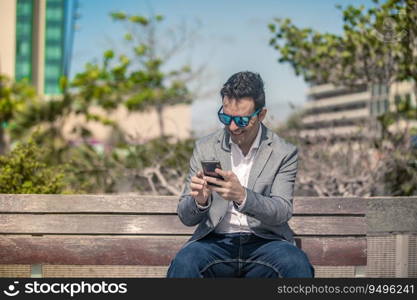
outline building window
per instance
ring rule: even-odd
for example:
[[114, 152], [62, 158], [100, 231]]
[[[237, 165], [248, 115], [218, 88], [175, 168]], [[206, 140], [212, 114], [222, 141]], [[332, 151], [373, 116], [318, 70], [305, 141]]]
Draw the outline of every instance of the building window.
[[387, 85], [377, 84], [373, 84], [371, 88], [371, 93], [373, 97], [376, 97], [383, 96], [387, 95], [389, 91], [389, 87]]
[[374, 113], [375, 115], [379, 115], [379, 101], [375, 101], [373, 102], [374, 104]]
[[46, 50], [46, 56], [51, 59], [58, 60], [61, 58], [62, 52], [61, 54], [61, 49], [56, 47], [48, 47]]
[[375, 84], [376, 85], [373, 85], [371, 90], [372, 96], [376, 96], [379, 95], [379, 85]]
[[46, 34], [48, 38], [48, 40], [58, 40], [62, 39], [62, 28], [58, 27], [50, 27], [46, 29]]
[[389, 90], [388, 86], [386, 85], [380, 85], [380, 95], [387, 95]]
[[390, 100], [386, 99], [384, 101], [384, 112], [390, 111], [389, 110], [389, 101]]
[[46, 20], [45, 43], [45, 94], [60, 94], [59, 83], [59, 79], [63, 74], [63, 67], [64, 63], [63, 58], [63, 54], [65, 34], [64, 28], [65, 28], [65, 0], [47, 0], [46, 7]]
[[388, 99], [384, 99], [382, 100], [377, 100], [371, 101], [370, 106], [370, 115], [373, 116], [378, 116], [388, 111], [389, 111], [389, 101]]

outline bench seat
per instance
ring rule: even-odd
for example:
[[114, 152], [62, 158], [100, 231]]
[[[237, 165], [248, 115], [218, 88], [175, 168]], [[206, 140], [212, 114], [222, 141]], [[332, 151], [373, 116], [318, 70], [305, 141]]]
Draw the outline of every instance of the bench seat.
[[[167, 196], [146, 196], [134, 194], [107, 195], [16, 195], [0, 194], [0, 277], [9, 277], [13, 269], [24, 277], [36, 276], [53, 277], [119, 277], [159, 277], [164, 276], [167, 266], [175, 254], [190, 236], [195, 228], [183, 226], [175, 213], [179, 197]], [[297, 245], [305, 251], [316, 268], [316, 276], [321, 277], [341, 277], [362, 276], [367, 261], [366, 220], [366, 198], [339, 198], [295, 197], [294, 202], [294, 212], [290, 225], [296, 236]]]

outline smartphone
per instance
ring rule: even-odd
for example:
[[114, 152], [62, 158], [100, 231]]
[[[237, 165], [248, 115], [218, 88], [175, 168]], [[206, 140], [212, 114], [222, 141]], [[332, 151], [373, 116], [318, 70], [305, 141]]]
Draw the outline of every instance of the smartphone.
[[[220, 161], [216, 160], [204, 160], [206, 161], [201, 161], [202, 166], [204, 175], [207, 176], [213, 177], [223, 180], [225, 179], [220, 175], [215, 172], [216, 167], [217, 168], [222, 169], [221, 166]], [[215, 186], [219, 187], [219, 185], [212, 183], [208, 182], [208, 185]]]

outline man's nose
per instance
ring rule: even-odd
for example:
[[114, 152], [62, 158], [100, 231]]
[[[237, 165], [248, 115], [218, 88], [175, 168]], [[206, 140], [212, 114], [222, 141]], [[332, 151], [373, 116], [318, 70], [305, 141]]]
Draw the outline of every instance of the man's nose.
[[229, 129], [230, 131], [234, 131], [240, 128], [236, 125], [236, 124], [234, 120], [232, 118], [231, 124], [230, 122]]

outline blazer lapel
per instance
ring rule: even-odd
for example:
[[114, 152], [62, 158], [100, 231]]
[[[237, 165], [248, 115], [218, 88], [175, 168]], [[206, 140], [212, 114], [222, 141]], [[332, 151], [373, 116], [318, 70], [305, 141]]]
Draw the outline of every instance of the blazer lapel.
[[270, 145], [272, 142], [272, 132], [268, 129], [261, 123], [262, 129], [262, 133], [260, 145], [254, 159], [253, 165], [250, 172], [248, 183], [248, 188], [253, 189], [256, 181], [260, 174], [264, 168], [272, 152], [272, 148]]
[[[229, 135], [225, 129], [220, 136], [215, 146], [214, 144], [214, 155], [213, 159], [218, 159], [220, 162], [223, 170], [227, 171], [231, 171], [231, 151], [229, 143]], [[217, 193], [213, 192], [213, 202], [209, 214], [213, 224], [216, 226], [225, 213], [229, 204], [229, 202], [218, 195]]]
[[229, 142], [230, 136], [229, 134], [225, 129], [223, 135], [220, 136], [215, 150], [216, 154], [216, 156], [220, 161], [223, 170], [228, 171], [232, 170], [231, 169], [231, 150]]

